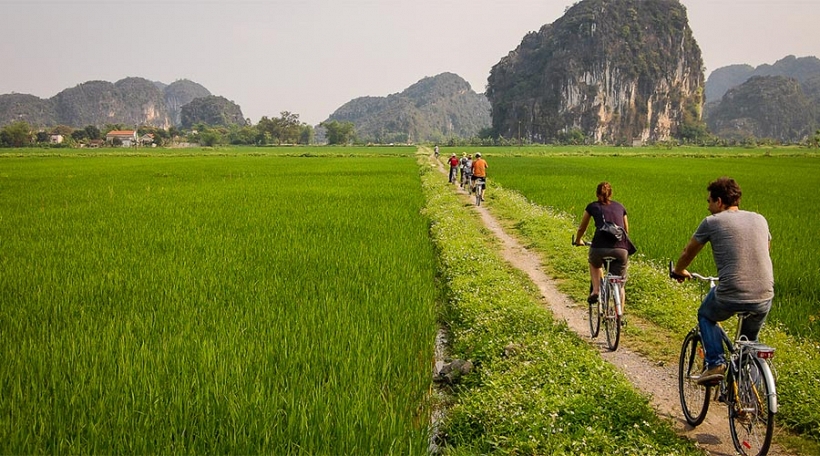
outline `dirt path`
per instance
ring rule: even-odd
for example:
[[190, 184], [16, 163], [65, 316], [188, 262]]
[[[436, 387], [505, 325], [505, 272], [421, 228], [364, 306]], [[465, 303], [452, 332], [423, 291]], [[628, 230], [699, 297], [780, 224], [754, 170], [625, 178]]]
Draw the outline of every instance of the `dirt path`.
[[[677, 365], [661, 366], [629, 350], [629, 339], [622, 337], [617, 351], [612, 352], [608, 350], [603, 332], [595, 339], [590, 339], [586, 308], [578, 305], [558, 291], [554, 281], [543, 272], [540, 258], [525, 248], [513, 237], [504, 231], [501, 225], [489, 212], [484, 205], [473, 208], [479, 213], [484, 224], [501, 242], [504, 249], [500, 252], [505, 260], [528, 275], [541, 292], [544, 304], [550, 308], [556, 319], [564, 320], [570, 329], [599, 349], [602, 358], [614, 365], [640, 390], [648, 396], [651, 404], [659, 416], [670, 419], [678, 433], [697, 442], [699, 446], [713, 455], [736, 455], [728, 427], [727, 410], [724, 404], [712, 401], [705, 422], [695, 428], [688, 425], [681, 412], [677, 385]], [[783, 449], [773, 444], [768, 454], [775, 455], [789, 455]], [[465, 200], [475, 200], [455, 184], [454, 189], [463, 195]], [[446, 175], [445, 166], [439, 162], [439, 170]]]

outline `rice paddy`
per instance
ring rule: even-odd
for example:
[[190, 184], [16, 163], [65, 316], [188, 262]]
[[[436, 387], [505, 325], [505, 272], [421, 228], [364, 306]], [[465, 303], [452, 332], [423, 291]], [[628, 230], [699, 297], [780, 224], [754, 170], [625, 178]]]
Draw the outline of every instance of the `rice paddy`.
[[324, 159], [256, 156], [200, 157], [107, 157], [4, 159], [0, 165], [0, 271], [0, 454], [106, 453], [359, 454], [417, 454], [426, 451], [430, 411], [428, 395], [436, 322], [434, 277], [436, 262], [426, 219], [419, 214], [424, 202], [415, 160], [397, 157]]

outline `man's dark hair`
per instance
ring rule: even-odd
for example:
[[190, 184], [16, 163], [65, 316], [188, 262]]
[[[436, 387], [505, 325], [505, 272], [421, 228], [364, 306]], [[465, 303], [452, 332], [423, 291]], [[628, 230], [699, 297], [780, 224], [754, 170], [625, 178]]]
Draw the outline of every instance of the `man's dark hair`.
[[734, 179], [727, 177], [721, 177], [710, 183], [707, 189], [713, 202], [720, 198], [722, 204], [726, 206], [739, 206], [740, 201], [742, 194], [741, 188]]

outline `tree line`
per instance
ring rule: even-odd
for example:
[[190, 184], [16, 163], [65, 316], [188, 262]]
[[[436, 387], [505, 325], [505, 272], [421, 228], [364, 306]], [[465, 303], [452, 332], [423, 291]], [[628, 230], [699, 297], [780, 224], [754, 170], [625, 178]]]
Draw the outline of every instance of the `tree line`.
[[[249, 120], [246, 125], [210, 125], [200, 122], [187, 129], [173, 126], [167, 129], [153, 126], [130, 126], [122, 124], [107, 124], [101, 127], [90, 125], [78, 129], [63, 125], [49, 128], [37, 128], [24, 121], [18, 121], [7, 125], [0, 129], [0, 147], [84, 147], [97, 144], [105, 139], [108, 132], [119, 130], [136, 130], [138, 138], [149, 134], [153, 136], [152, 144], [158, 146], [170, 146], [181, 143], [190, 143], [210, 147], [226, 145], [252, 145], [256, 146], [279, 145], [307, 145], [319, 143], [325, 143], [333, 145], [347, 145], [356, 141], [355, 128], [352, 122], [340, 122], [333, 120], [322, 123], [316, 128], [300, 121], [298, 114], [283, 111], [278, 118], [263, 116], [255, 126]], [[62, 143], [52, 144], [52, 135], [61, 135]], [[317, 139], [317, 130], [321, 137]]]

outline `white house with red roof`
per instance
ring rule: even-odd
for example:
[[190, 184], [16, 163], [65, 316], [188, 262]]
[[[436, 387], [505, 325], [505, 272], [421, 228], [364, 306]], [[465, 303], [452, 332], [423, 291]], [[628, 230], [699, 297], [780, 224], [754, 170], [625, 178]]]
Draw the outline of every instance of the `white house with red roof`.
[[106, 134], [106, 143], [113, 143], [117, 138], [121, 142], [123, 147], [129, 147], [137, 145], [138, 136], [136, 130], [112, 130]]

